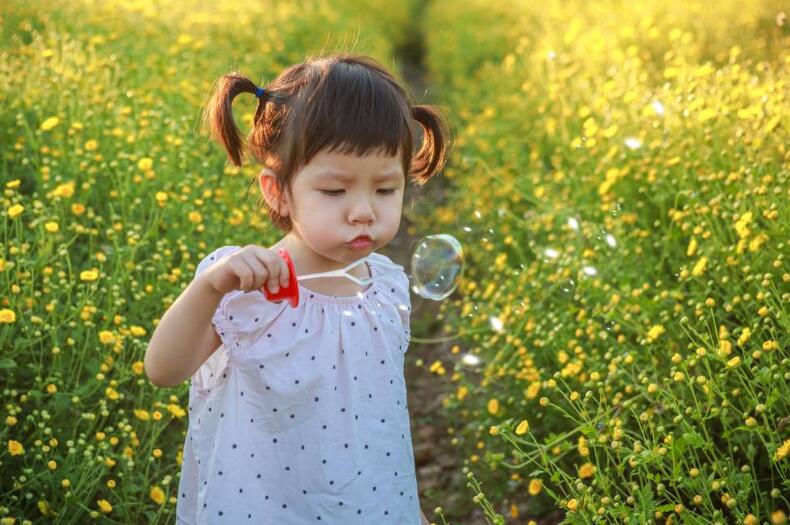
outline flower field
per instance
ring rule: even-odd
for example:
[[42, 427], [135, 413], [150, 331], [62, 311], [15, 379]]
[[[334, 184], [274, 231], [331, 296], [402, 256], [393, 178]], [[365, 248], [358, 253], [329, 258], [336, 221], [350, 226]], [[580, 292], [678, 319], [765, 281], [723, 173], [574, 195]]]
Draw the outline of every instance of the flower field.
[[[173, 523], [186, 420], [187, 388], [157, 389], [146, 379], [142, 360], [156, 321], [190, 281], [198, 261], [221, 242], [271, 244], [281, 235], [258, 208], [257, 166], [228, 167], [224, 153], [198, 132], [199, 112], [218, 76], [235, 66], [264, 85], [285, 67], [325, 48], [368, 53], [386, 65], [414, 39], [420, 38], [432, 102], [446, 108], [454, 128], [442, 202], [421, 201], [407, 214], [417, 233], [451, 233], [463, 243], [467, 266], [456, 293], [441, 303], [438, 320], [415, 319], [414, 351], [420, 353], [420, 340], [438, 343], [423, 371], [444, 387], [442, 410], [455, 424], [447, 429], [469, 482], [462, 489], [492, 524], [656, 523], [782, 525], [790, 512], [790, 144], [790, 32], [786, 6], [775, 0], [701, 2], [435, 1], [231, 2], [4, 0], [0, 12], [0, 175], [2, 220], [0, 332], [0, 524]], [[437, 523], [466, 521], [439, 500], [422, 502], [427, 516]], [[249, 130], [256, 100], [249, 95], [233, 106], [241, 130]]]
[[790, 360], [789, 169], [790, 32], [779, 2], [720, 2], [711, 10], [702, 2], [468, 2], [463, 10], [454, 9], [455, 2], [440, 1], [430, 4], [426, 42], [428, 68], [448, 105], [459, 129], [453, 165], [445, 172], [454, 188], [440, 210], [418, 214], [421, 229], [457, 231], [470, 259], [460, 294], [442, 305], [445, 355], [430, 367], [449, 387], [443, 405], [457, 423], [453, 429], [480, 504], [494, 523], [533, 523], [555, 506], [564, 511], [565, 523], [784, 524], [790, 507]]
[[[368, 53], [386, 63], [410, 10], [406, 2], [372, 14], [376, 2], [354, 1], [332, 7], [322, 2], [302, 2], [300, 9], [291, 3], [70, 1], [26, 2], [2, 1], [2, 43], [0, 47], [0, 143], [2, 147], [2, 225], [0, 332], [0, 390], [4, 415], [0, 429], [0, 523], [173, 523], [182, 447], [187, 426], [187, 388], [159, 389], [144, 376], [143, 358], [155, 322], [191, 280], [198, 261], [223, 241], [272, 245], [280, 236], [257, 206], [257, 195], [249, 185], [258, 167], [228, 168], [224, 154], [197, 132], [199, 113], [216, 78], [236, 66], [264, 85], [284, 68], [324, 45]], [[250, 127], [256, 100], [250, 95], [234, 106], [239, 127]]]

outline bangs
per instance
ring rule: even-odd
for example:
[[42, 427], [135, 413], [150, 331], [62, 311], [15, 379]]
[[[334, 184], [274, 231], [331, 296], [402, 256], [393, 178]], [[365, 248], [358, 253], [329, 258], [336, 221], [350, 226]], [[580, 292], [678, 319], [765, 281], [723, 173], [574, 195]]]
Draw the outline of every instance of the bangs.
[[306, 145], [302, 155], [298, 155], [300, 165], [307, 164], [321, 150], [360, 156], [379, 152], [392, 157], [400, 151], [404, 153], [404, 173], [407, 173], [411, 154], [412, 133], [408, 123], [412, 113], [404, 101], [404, 97], [393, 84], [358, 65], [339, 62], [331, 65], [327, 73], [320, 81], [304, 103], [304, 117], [300, 124], [302, 140], [301, 144]]

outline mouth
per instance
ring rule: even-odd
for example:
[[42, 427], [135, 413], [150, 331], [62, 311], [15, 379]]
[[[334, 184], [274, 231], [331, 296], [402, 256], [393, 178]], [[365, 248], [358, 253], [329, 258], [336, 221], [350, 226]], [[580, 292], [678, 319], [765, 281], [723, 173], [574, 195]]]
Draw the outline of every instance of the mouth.
[[347, 242], [349, 242], [349, 243], [365, 241], [372, 242], [372, 239], [367, 235], [360, 235], [353, 239]]
[[356, 248], [366, 248], [372, 244], [372, 240], [369, 236], [365, 235], [361, 235], [346, 243], [350, 246]]

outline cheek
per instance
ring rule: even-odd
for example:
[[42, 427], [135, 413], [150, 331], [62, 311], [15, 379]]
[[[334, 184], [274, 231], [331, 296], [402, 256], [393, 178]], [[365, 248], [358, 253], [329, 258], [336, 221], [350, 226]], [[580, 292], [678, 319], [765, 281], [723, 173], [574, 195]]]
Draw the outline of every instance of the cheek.
[[402, 216], [402, 206], [400, 202], [396, 203], [397, 204], [387, 206], [382, 212], [382, 214], [379, 219], [387, 223], [393, 230], [397, 230], [399, 226]]

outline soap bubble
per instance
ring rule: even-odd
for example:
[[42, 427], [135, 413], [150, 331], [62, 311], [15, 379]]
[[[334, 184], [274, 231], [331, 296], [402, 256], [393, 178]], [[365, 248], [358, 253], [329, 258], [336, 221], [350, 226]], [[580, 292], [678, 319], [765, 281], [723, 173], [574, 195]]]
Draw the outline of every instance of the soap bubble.
[[462, 348], [461, 344], [457, 342], [451, 341], [449, 342], [442, 342], [442, 347], [447, 357], [454, 363], [457, 368], [460, 368], [475, 372], [479, 371], [485, 366], [485, 359], [480, 356]]
[[455, 219], [455, 224], [463, 237], [468, 238], [474, 238], [478, 235], [479, 231], [485, 228], [485, 218], [483, 214], [480, 210], [475, 209], [470, 214], [458, 214]]
[[425, 298], [437, 301], [445, 299], [454, 291], [458, 283], [458, 277], [462, 274], [464, 265], [464, 258], [461, 244], [456, 238], [448, 234], [427, 235], [418, 241], [411, 258], [411, 268], [413, 280], [412, 288], [415, 293]]
[[617, 247], [617, 241], [615, 237], [605, 229], [601, 228], [595, 238], [602, 244], [604, 244], [610, 248], [613, 249]]

